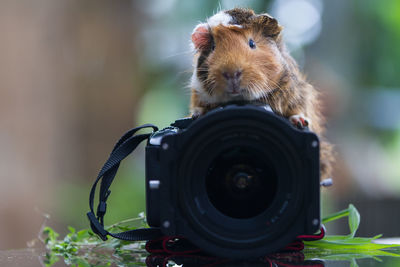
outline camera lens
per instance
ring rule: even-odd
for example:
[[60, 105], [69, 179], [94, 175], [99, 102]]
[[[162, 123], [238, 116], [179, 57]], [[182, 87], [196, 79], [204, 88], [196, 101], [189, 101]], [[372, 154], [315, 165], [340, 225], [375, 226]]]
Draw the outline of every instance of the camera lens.
[[274, 199], [277, 189], [277, 175], [273, 166], [267, 161], [267, 157], [261, 152], [249, 147], [232, 147], [219, 154], [212, 162], [205, 180], [206, 184], [206, 191], [209, 198], [214, 207], [220, 212], [229, 217], [242, 219], [255, 217], [268, 209]]
[[[319, 150], [312, 154], [308, 153], [310, 140], [316, 140], [314, 134], [298, 131], [282, 118], [256, 107], [245, 106], [240, 108], [235, 106], [211, 112], [196, 121], [176, 139], [170, 138], [170, 142], [176, 144], [177, 150], [171, 149], [169, 153], [177, 153], [176, 159], [172, 157], [170, 164], [177, 164], [170, 174], [174, 179], [170, 181], [171, 191], [170, 198], [176, 205], [176, 210], [164, 204], [162, 212], [176, 221], [175, 228], [171, 227], [165, 231], [165, 235], [180, 234], [185, 236], [196, 245], [205, 251], [223, 257], [238, 258], [259, 257], [283, 247], [295, 239], [298, 235], [317, 231], [316, 227], [305, 230], [305, 222], [310, 218], [318, 218], [319, 208], [318, 204], [319, 190], [318, 162]], [[163, 154], [166, 160], [171, 158], [171, 154]], [[315, 205], [311, 206], [311, 197]], [[314, 187], [310, 189], [311, 180]], [[316, 215], [311, 214], [311, 209]]]

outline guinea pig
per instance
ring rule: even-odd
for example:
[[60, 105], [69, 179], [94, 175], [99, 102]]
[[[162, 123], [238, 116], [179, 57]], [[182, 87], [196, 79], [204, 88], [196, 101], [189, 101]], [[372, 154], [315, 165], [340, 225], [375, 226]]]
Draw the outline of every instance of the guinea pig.
[[332, 146], [323, 138], [324, 126], [324, 119], [320, 111], [320, 105], [318, 99], [318, 92], [308, 83], [284, 45], [281, 32], [283, 28], [276, 19], [267, 14], [256, 14], [250, 9], [235, 8], [230, 10], [222, 11], [209, 18], [205, 23], [201, 23], [196, 26], [191, 36], [192, 44], [195, 51], [193, 74], [191, 80], [191, 97], [190, 110], [192, 116], [197, 117], [216, 107], [234, 101], [264, 103], [270, 105], [275, 113], [288, 119], [297, 127], [302, 128], [307, 126], [321, 138], [321, 178], [328, 178], [331, 174], [331, 164], [333, 160]]

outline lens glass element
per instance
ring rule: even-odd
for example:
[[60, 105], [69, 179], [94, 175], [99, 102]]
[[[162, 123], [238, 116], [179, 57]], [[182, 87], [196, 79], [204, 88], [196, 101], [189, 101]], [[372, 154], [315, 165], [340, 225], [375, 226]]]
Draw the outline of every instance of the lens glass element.
[[262, 213], [270, 207], [276, 194], [277, 188], [278, 178], [274, 167], [265, 154], [252, 147], [236, 146], [225, 150], [216, 157], [209, 168], [206, 178], [206, 190], [210, 201], [217, 210], [229, 217], [241, 219], [252, 218]]

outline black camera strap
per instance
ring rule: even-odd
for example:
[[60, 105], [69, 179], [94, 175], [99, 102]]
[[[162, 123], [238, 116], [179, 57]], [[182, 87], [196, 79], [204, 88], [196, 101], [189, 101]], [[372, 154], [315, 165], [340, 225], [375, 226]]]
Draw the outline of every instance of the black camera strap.
[[[145, 228], [116, 233], [111, 233], [104, 229], [104, 216], [106, 212], [107, 200], [111, 192], [109, 188], [117, 172], [121, 161], [125, 158], [143, 141], [149, 138], [152, 133], [134, 135], [135, 133], [142, 129], [151, 128], [155, 131], [159, 131], [157, 127], [151, 124], [147, 124], [134, 128], [125, 133], [120, 139], [114, 147], [108, 159], [99, 173], [96, 180], [93, 185], [90, 193], [89, 202], [90, 210], [87, 214], [92, 231], [96, 234], [103, 240], [107, 240], [107, 234], [118, 239], [130, 241], [138, 241], [155, 239], [162, 235], [159, 228]], [[99, 195], [99, 203], [97, 208], [96, 217], [94, 211], [94, 198], [97, 185], [100, 180], [101, 180]]]

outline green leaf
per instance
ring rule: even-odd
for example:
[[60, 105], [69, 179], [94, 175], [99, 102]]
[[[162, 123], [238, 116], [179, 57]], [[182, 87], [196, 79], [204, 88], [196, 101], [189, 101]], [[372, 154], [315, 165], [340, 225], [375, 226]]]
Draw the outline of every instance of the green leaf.
[[360, 215], [356, 208], [355, 209], [354, 205], [350, 204], [348, 208], [349, 212], [348, 220], [350, 231], [350, 237], [354, 237], [357, 230], [359, 226], [360, 222]]
[[75, 233], [76, 231], [76, 229], [74, 227], [68, 226], [68, 231], [69, 229], [70, 233]]
[[345, 209], [345, 210], [340, 211], [333, 214], [327, 216], [322, 219], [322, 223], [325, 223], [339, 219], [343, 217], [345, 217], [349, 215], [349, 209]]
[[90, 236], [89, 230], [85, 229], [83, 230], [81, 230], [77, 232], [77, 242], [83, 241], [85, 239], [89, 238]]
[[348, 205], [350, 206], [346, 209], [327, 216], [322, 219], [322, 223], [325, 223], [333, 221], [347, 216], [348, 217], [348, 221], [350, 232], [349, 237], [354, 237], [360, 223], [360, 215], [356, 208], [351, 204]]
[[369, 243], [376, 239], [380, 237], [381, 235], [376, 236], [371, 238], [353, 237], [354, 238], [349, 237], [349, 235], [344, 236], [330, 235], [328, 236], [324, 236], [326, 237], [322, 240], [336, 242], [334, 241], [345, 243], [345, 242], [362, 243]]
[[60, 235], [51, 228], [49, 227], [44, 227], [43, 232], [44, 235], [48, 237], [45, 240], [45, 244], [53, 243], [57, 241], [57, 237]]

